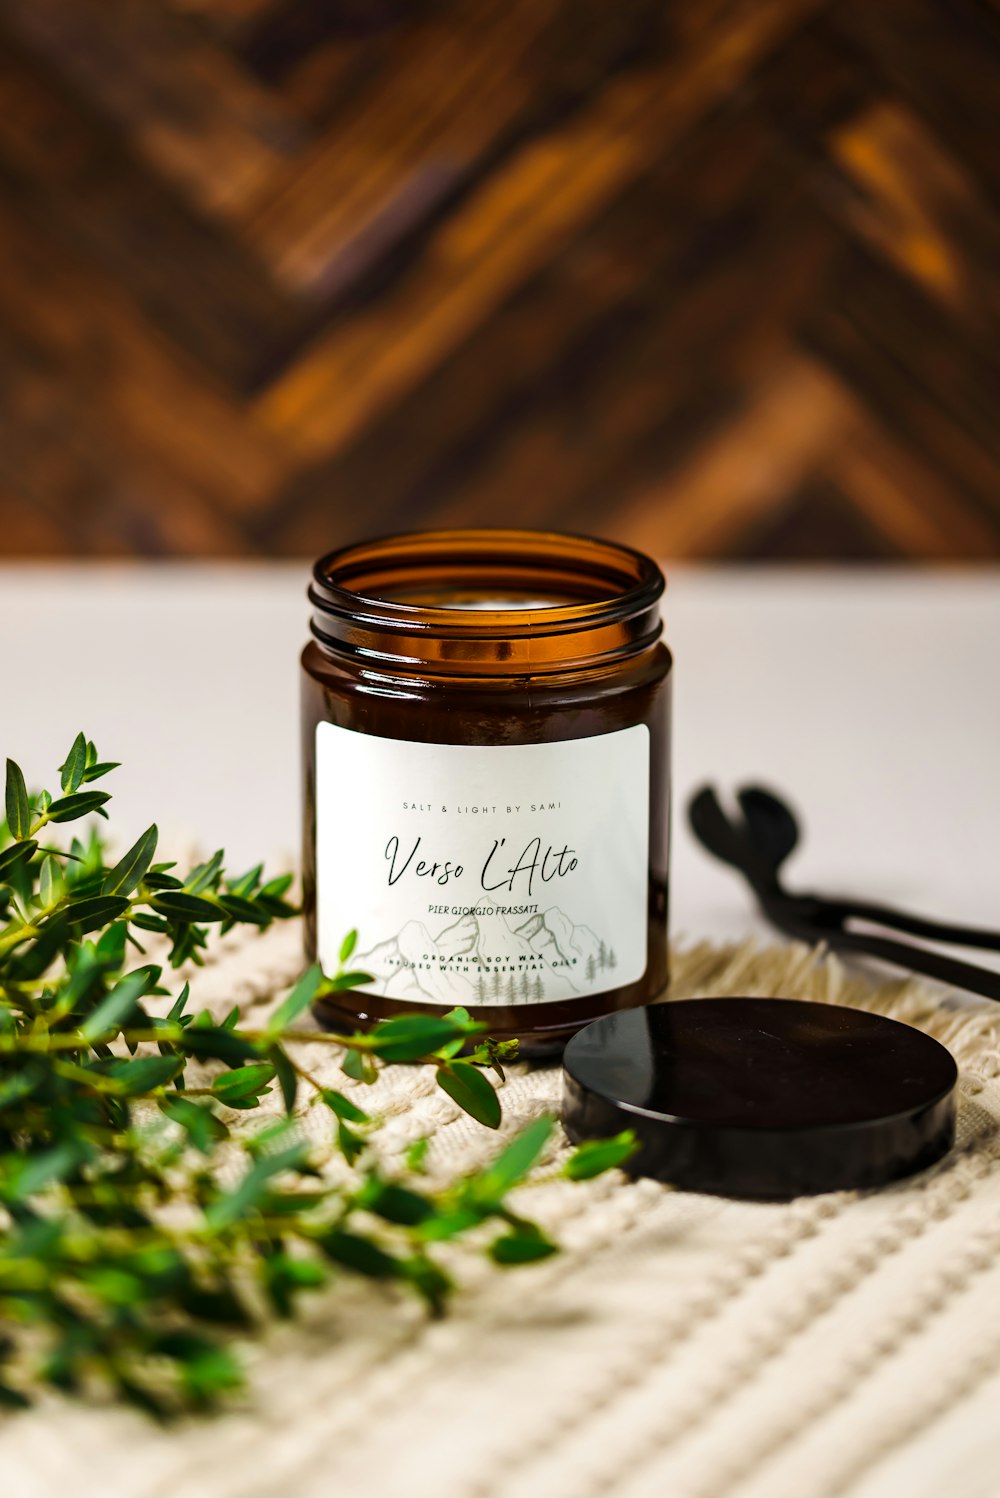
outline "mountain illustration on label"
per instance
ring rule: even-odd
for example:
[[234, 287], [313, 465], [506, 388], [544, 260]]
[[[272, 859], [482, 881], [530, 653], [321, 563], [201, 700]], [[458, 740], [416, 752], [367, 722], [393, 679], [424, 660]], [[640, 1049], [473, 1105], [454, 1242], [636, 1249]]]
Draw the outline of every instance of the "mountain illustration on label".
[[616, 953], [587, 926], [576, 924], [556, 906], [519, 922], [495, 915], [487, 905], [476, 912], [466, 913], [433, 936], [423, 921], [410, 920], [393, 936], [356, 955], [357, 966], [377, 980], [366, 989], [388, 997], [435, 1004], [494, 1006], [556, 1001], [582, 993], [615, 986]]

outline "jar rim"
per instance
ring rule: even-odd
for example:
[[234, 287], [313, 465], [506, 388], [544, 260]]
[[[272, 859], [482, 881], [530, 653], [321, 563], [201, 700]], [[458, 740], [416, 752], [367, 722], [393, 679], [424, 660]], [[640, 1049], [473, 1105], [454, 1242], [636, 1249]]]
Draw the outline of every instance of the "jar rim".
[[[400, 533], [335, 549], [315, 562], [308, 595], [313, 608], [312, 631], [320, 645], [337, 652], [398, 664], [433, 664], [436, 669], [467, 672], [477, 667], [511, 672], [572, 667], [617, 655], [633, 654], [655, 642], [661, 631], [658, 607], [666, 579], [654, 560], [634, 548], [598, 538], [552, 531], [498, 528]], [[493, 608], [486, 603], [448, 605], [390, 596], [418, 578], [432, 591], [435, 577], [441, 589], [462, 582], [465, 592], [485, 592], [522, 587], [529, 601]], [[567, 601], [530, 603], [531, 594], [546, 589]], [[564, 637], [562, 652], [554, 651], [554, 637]]]

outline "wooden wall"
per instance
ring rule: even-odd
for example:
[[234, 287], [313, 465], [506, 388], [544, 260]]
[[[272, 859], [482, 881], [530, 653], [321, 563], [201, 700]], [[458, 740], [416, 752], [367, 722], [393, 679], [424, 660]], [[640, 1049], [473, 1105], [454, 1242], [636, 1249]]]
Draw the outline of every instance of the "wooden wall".
[[432, 524], [524, 523], [603, 531], [667, 557], [995, 559], [1000, 555], [1000, 9], [994, 0], [140, 0], [0, 0], [0, 552], [5, 554], [308, 555], [364, 533]]

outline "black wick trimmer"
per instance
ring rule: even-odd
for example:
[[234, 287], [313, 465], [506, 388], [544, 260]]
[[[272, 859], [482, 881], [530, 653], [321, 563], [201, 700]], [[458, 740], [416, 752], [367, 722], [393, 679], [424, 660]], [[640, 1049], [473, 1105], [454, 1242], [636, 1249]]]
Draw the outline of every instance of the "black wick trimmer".
[[695, 793], [687, 810], [694, 835], [708, 851], [743, 874], [755, 892], [763, 913], [775, 926], [792, 937], [812, 943], [823, 942], [834, 949], [864, 953], [1000, 1002], [1000, 973], [951, 957], [914, 942], [902, 941], [875, 931], [853, 929], [853, 922], [894, 931], [946, 945], [1000, 951], [1000, 933], [950, 924], [867, 901], [788, 892], [782, 885], [779, 870], [798, 843], [801, 829], [793, 812], [776, 794], [758, 786], [742, 787], [736, 794], [741, 817], [729, 817], [711, 785]]

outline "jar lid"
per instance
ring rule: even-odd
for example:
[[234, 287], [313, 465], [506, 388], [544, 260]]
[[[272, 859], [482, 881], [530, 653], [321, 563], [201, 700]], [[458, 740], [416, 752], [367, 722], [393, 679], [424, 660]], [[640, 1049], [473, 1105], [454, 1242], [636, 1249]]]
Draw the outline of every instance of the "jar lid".
[[740, 997], [683, 1000], [622, 1011], [592, 1022], [569, 1041], [564, 1052], [563, 1122], [571, 1140], [581, 1141], [633, 1129], [641, 1145], [625, 1169], [689, 1190], [756, 1199], [783, 1199], [830, 1190], [873, 1187], [927, 1167], [946, 1153], [954, 1141], [956, 1064], [944, 1046], [911, 1026], [866, 1011], [798, 1000]]

